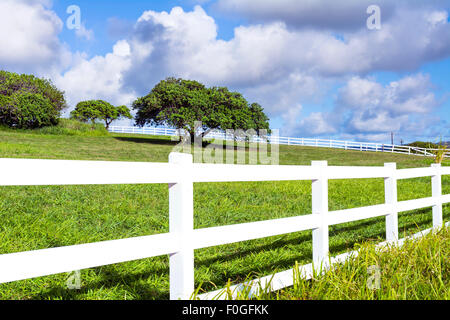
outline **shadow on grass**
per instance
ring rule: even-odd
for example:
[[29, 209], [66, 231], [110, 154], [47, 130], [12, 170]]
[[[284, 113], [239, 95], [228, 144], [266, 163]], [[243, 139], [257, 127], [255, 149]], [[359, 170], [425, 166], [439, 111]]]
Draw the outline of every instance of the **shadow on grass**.
[[[195, 266], [209, 266], [212, 275], [210, 279], [202, 285], [202, 289], [208, 291], [225, 287], [227, 280], [231, 278], [235, 284], [248, 279], [249, 274], [253, 278], [267, 274], [272, 274], [275, 266], [279, 269], [291, 269], [296, 262], [307, 263], [312, 259], [311, 245], [307, 245], [298, 255], [278, 259], [274, 261], [268, 260], [264, 263], [257, 266], [249, 265], [236, 269], [225, 269], [220, 265], [227, 260], [228, 262], [271, 250], [275, 250], [292, 245], [301, 245], [312, 241], [310, 232], [306, 234], [299, 234], [296, 238], [276, 240], [272, 243], [260, 245], [253, 248], [231, 253], [222, 253], [213, 257], [197, 258]], [[125, 273], [119, 272], [112, 266], [103, 266], [102, 270], [101, 279], [87, 284], [78, 290], [68, 290], [65, 286], [55, 287], [30, 298], [33, 299], [56, 299], [61, 297], [65, 299], [82, 299], [83, 295], [96, 290], [104, 290], [110, 288], [114, 288], [123, 284], [128, 287], [134, 296], [142, 300], [164, 300], [169, 299], [169, 291], [166, 286], [156, 288], [153, 284], [145, 284], [145, 279], [155, 275], [167, 276], [169, 272], [169, 266], [154, 268], [150, 271], [134, 273]], [[330, 252], [333, 257], [348, 250], [352, 250], [356, 244], [366, 241], [376, 241], [385, 237], [384, 222], [371, 220], [359, 222], [353, 222], [351, 226], [330, 229], [330, 240], [346, 232], [365, 231], [371, 225], [377, 229], [366, 232], [360, 232], [342, 243], [336, 244], [330, 244]], [[420, 220], [402, 223], [398, 232], [416, 233], [432, 222], [432, 217], [423, 215], [430, 212], [430, 208], [413, 211], [407, 215], [412, 216], [421, 216]], [[450, 216], [446, 211], [444, 218]]]
[[125, 274], [119, 272], [112, 267], [104, 266], [102, 269], [102, 274], [100, 280], [90, 282], [84, 285], [79, 289], [69, 289], [65, 286], [53, 287], [46, 291], [31, 297], [31, 300], [39, 300], [56, 299], [73, 300], [84, 299], [83, 295], [85, 295], [93, 291], [100, 290], [111, 289], [123, 285], [130, 288], [128, 291], [139, 300], [169, 300], [169, 288], [161, 287], [155, 288], [153, 285], [144, 283], [146, 279], [150, 277], [156, 273], [161, 274], [169, 274], [169, 268], [159, 268], [150, 272], [129, 273]]
[[179, 142], [161, 138], [153, 137], [113, 137], [114, 139], [125, 142], [130, 142], [144, 144], [151, 144], [156, 145], [154, 144], [161, 145], [174, 146], [178, 144]]
[[[169, 139], [160, 138], [156, 137], [113, 137], [114, 139], [125, 142], [130, 142], [143, 144], [164, 145], [173, 146], [177, 145], [180, 141], [172, 141]], [[257, 148], [250, 148], [249, 145], [243, 146], [237, 145], [231, 146], [227, 146], [223, 143], [222, 148], [224, 151], [228, 148], [234, 149], [234, 151], [242, 151], [246, 152], [253, 151], [257, 151]], [[213, 147], [217, 149], [220, 147], [220, 144], [216, 143], [207, 140], [202, 142], [202, 147], [205, 148], [209, 146]]]

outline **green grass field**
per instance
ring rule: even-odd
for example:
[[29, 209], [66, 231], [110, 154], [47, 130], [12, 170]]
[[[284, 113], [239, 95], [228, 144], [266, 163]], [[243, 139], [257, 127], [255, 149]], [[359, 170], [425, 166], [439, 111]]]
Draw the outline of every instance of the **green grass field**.
[[[450, 289], [448, 283], [448, 276], [450, 272], [450, 228], [444, 228], [435, 233], [430, 233], [418, 239], [409, 239], [400, 247], [390, 245], [383, 250], [379, 250], [374, 243], [365, 243], [358, 247], [358, 256], [353, 256], [343, 263], [334, 265], [331, 269], [322, 274], [315, 274], [312, 279], [305, 279], [300, 276], [299, 266], [295, 265], [293, 269], [293, 286], [272, 292], [266, 286], [256, 295], [250, 293], [249, 287], [245, 287], [232, 299], [239, 300], [317, 300], [325, 299], [336, 300], [409, 300], [413, 299], [424, 300], [450, 300]], [[223, 291], [226, 299], [231, 299], [233, 290], [227, 285]]]
[[[63, 186], [40, 187], [0, 187], [0, 254], [162, 233], [168, 232], [168, 189], [166, 184], [147, 185]], [[0, 299], [169, 299], [168, 256], [147, 259], [89, 269], [81, 271], [82, 288], [78, 290], [69, 290], [66, 285], [67, 273], [14, 282], [0, 285]], [[121, 134], [94, 134], [38, 130], [29, 132], [0, 129], [0, 158], [27, 158], [167, 162], [169, 154], [176, 143], [169, 138]], [[311, 213], [311, 183], [306, 181], [288, 181], [290, 182], [204, 183], [194, 185], [195, 227], [200, 228], [302, 215]], [[295, 263], [302, 264], [311, 262], [311, 231], [309, 231], [215, 247], [195, 251], [195, 268], [196, 284], [207, 290], [223, 288], [229, 279], [234, 283], [241, 282], [249, 276], [258, 277], [292, 268]], [[396, 162], [399, 168], [430, 166], [431, 160], [415, 156], [304, 147], [280, 146], [280, 164], [309, 164], [313, 160], [328, 160], [329, 165], [350, 165], [381, 166], [386, 162]], [[354, 180], [334, 180], [329, 182], [329, 207], [334, 210], [384, 203], [384, 179], [359, 179]], [[363, 242], [379, 242], [385, 239], [384, 217], [330, 226], [330, 250], [332, 255], [344, 252]], [[431, 226], [431, 207], [399, 214], [399, 225], [401, 237]], [[410, 199], [431, 196], [430, 177], [398, 181], [399, 201]], [[450, 178], [446, 175], [443, 179], [443, 193], [450, 194]], [[444, 205], [444, 220], [449, 221], [450, 206]], [[448, 272], [444, 281], [449, 282]]]

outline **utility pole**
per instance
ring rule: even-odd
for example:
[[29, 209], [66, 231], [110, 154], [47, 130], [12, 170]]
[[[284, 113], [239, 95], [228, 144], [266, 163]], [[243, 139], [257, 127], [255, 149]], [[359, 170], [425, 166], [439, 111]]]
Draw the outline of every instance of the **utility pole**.
[[394, 132], [391, 132], [391, 145], [394, 145]]

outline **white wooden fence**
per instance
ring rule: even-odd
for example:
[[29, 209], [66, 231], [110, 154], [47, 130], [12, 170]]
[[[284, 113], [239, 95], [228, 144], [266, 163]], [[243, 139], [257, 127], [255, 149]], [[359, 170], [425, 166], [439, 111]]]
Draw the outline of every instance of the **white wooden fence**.
[[[313, 265], [326, 266], [346, 259], [346, 254], [329, 259], [328, 226], [381, 216], [386, 216], [386, 237], [388, 242], [395, 242], [398, 238], [398, 212], [432, 206], [433, 229], [443, 226], [442, 204], [450, 201], [450, 194], [442, 195], [441, 175], [450, 175], [450, 167], [435, 165], [425, 168], [396, 170], [396, 163], [389, 163], [381, 167], [327, 166], [327, 161], [313, 161], [311, 166], [294, 166], [197, 164], [192, 162], [192, 155], [171, 152], [168, 163], [149, 163], [18, 159], [0, 159], [0, 167], [5, 168], [0, 178], [0, 186], [37, 185], [143, 184], [150, 183], [168, 183], [169, 193], [169, 233], [116, 240], [0, 255], [0, 283], [8, 282], [37, 277], [168, 254], [170, 255], [170, 299], [188, 299], [194, 291], [194, 249], [209, 247], [308, 230], [312, 230]], [[299, 213], [294, 217], [200, 229], [194, 229], [193, 216], [193, 182], [276, 181], [282, 180], [312, 180], [312, 214]], [[328, 207], [328, 179], [354, 179], [358, 178], [385, 178], [385, 204], [329, 212]], [[397, 202], [397, 180], [431, 176], [432, 197]], [[271, 289], [276, 290], [293, 284], [293, 270], [276, 273], [271, 282]], [[200, 295], [201, 299], [210, 299], [218, 295], [219, 291]], [[268, 277], [255, 280], [255, 284], [267, 283]], [[312, 264], [303, 267], [304, 272], [311, 270]]]
[[[268, 138], [269, 142], [284, 145], [291, 145], [334, 148], [349, 150], [381, 152], [395, 153], [424, 156], [434, 156], [433, 151], [436, 151], [437, 149], [395, 145], [378, 143], [361, 142], [307, 138], [281, 137], [273, 137], [269, 136]], [[111, 126], [109, 129], [110, 132], [119, 133], [142, 134], [164, 136], [179, 136], [180, 132], [176, 129], [166, 128], [144, 127], [141, 128], [137, 127]], [[221, 139], [225, 140], [230, 139], [224, 133], [217, 131], [212, 131], [205, 137], [208, 138]], [[447, 151], [445, 157], [450, 157], [450, 151]], [[256, 136], [255, 140], [259, 140]]]

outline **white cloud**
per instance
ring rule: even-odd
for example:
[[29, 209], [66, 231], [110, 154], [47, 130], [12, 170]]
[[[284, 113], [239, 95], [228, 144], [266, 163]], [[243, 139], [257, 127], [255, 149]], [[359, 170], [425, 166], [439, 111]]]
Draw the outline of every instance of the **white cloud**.
[[381, 12], [382, 22], [386, 22], [393, 18], [395, 14], [413, 7], [419, 10], [428, 10], [436, 6], [440, 6], [448, 4], [448, 0], [429, 0], [425, 1], [419, 0], [379, 0], [375, 1], [371, 0], [341, 0], [337, 1], [323, 0], [279, 0], [275, 1], [271, 0], [218, 0], [216, 8], [223, 13], [233, 15], [239, 15], [249, 20], [253, 23], [264, 23], [276, 21], [281, 21], [295, 28], [310, 28], [323, 30], [324, 29], [336, 31], [346, 31], [366, 28], [366, 22], [368, 17], [367, 8], [371, 5], [376, 5], [380, 7]]
[[0, 1], [0, 37], [2, 41], [0, 48], [0, 65], [4, 68], [12, 71], [23, 72], [35, 72], [48, 75], [51, 74], [63, 66], [67, 66], [71, 59], [71, 53], [60, 41], [58, 36], [63, 27], [63, 23], [55, 13], [47, 8], [49, 1], [7, 0]]
[[84, 24], [81, 24], [80, 28], [75, 30], [75, 33], [77, 37], [90, 41], [94, 40], [94, 34], [93, 30], [89, 29], [86, 28]]
[[121, 40], [116, 43], [113, 48], [113, 52], [106, 55], [105, 57], [101, 56], [96, 56], [90, 59], [84, 57], [80, 57], [74, 66], [68, 71], [61, 76], [57, 77], [55, 81], [56, 85], [65, 91], [68, 102], [72, 107], [81, 100], [103, 99], [115, 104], [129, 104], [136, 96], [135, 91], [124, 89], [123, 74], [131, 66], [130, 47], [126, 40]]
[[433, 26], [437, 26], [438, 25], [447, 23], [448, 19], [448, 12], [440, 10], [441, 11], [434, 11], [430, 13], [427, 17], [428, 22]]
[[249, 100], [260, 102], [270, 116], [279, 116], [284, 119], [287, 130], [313, 135], [336, 133], [340, 131], [374, 135], [389, 128], [402, 131], [412, 119], [408, 114], [429, 114], [437, 103], [431, 89], [429, 77], [421, 74], [404, 78], [384, 86], [369, 78], [353, 76], [339, 93], [339, 115], [321, 112], [304, 115], [300, 112], [305, 101], [324, 94], [328, 83], [356, 74], [363, 74], [381, 70], [413, 70], [425, 62], [450, 55], [450, 42], [439, 41], [450, 34], [450, 26], [441, 11], [417, 11], [412, 9], [383, 24], [381, 31], [362, 30], [345, 33], [342, 39], [327, 31], [307, 29], [290, 29], [282, 22], [235, 27], [233, 39], [226, 41], [217, 38], [217, 24], [199, 5], [192, 11], [186, 12], [178, 6], [167, 12], [145, 11], [137, 21], [128, 39], [117, 43], [113, 53], [84, 60], [64, 75], [61, 83], [67, 92], [74, 92], [71, 100], [107, 97], [115, 103], [124, 103], [136, 95], [146, 94], [159, 81], [168, 76], [172, 76], [195, 79], [209, 85], [225, 85], [244, 93]]
[[[360, 28], [365, 27], [367, 17], [366, 10], [368, 6], [374, 4], [372, 0], [342, 0], [338, 1], [320, 0], [305, 0], [301, 1], [295, 0], [219, 0], [217, 7], [222, 11], [226, 13], [237, 14], [243, 15], [253, 21], [258, 22], [283, 21], [290, 25], [297, 27], [310, 27], [322, 29], [324, 28], [336, 30]], [[392, 1], [381, 0], [376, 3], [383, 7], [383, 17], [389, 17], [393, 10], [393, 6]]]
[[[347, 132], [375, 137], [390, 126], [405, 131], [418, 121], [410, 115], [428, 115], [437, 103], [428, 76], [420, 74], [403, 78], [385, 86], [365, 76], [375, 71], [414, 71], [425, 63], [450, 56], [450, 42], [441, 40], [450, 38], [450, 26], [446, 10], [405, 8], [392, 10], [390, 19], [383, 13], [382, 29], [377, 32], [357, 27], [354, 21], [345, 26], [345, 19], [353, 15], [352, 11], [367, 2], [351, 1], [340, 5], [327, 1], [327, 11], [317, 7], [325, 1], [260, 1], [255, 9], [273, 15], [261, 18], [262, 23], [238, 26], [230, 40], [218, 39], [218, 27], [214, 19], [199, 6], [188, 12], [177, 6], [169, 12], [145, 11], [133, 26], [124, 23], [112, 33], [124, 35], [124, 40], [117, 41], [111, 53], [101, 56], [88, 57], [82, 53], [71, 54], [57, 37], [63, 26], [61, 20], [48, 7], [48, 1], [2, 0], [0, 9], [0, 33], [6, 44], [0, 47], [0, 62], [2, 66], [28, 72], [51, 71], [55, 83], [64, 90], [71, 106], [84, 99], [105, 99], [115, 104], [128, 104], [136, 97], [148, 93], [158, 81], [170, 76], [194, 79], [211, 86], [223, 85], [244, 93], [250, 102], [259, 102], [270, 115], [284, 120], [287, 130], [313, 135]], [[339, 93], [335, 113], [325, 112], [305, 113], [304, 105], [314, 100], [318, 103], [328, 93], [329, 86], [348, 78], [348, 82]], [[276, 18], [276, 14], [290, 14], [297, 19], [308, 17], [304, 25], [298, 24], [293, 28], [291, 19]], [[83, 28], [77, 35], [86, 39], [93, 39], [93, 31]], [[231, 1], [227, 3], [244, 8], [251, 0]], [[329, 30], [334, 25], [343, 32], [338, 36]], [[330, 21], [323, 20], [331, 12]], [[111, 21], [111, 27], [118, 23]], [[70, 68], [63, 69], [70, 62]]]
[[363, 111], [372, 110], [374, 111], [383, 110], [393, 115], [399, 115], [415, 113], [423, 114], [430, 113], [438, 104], [434, 95], [431, 91], [432, 85], [428, 75], [421, 74], [417, 74], [412, 76], [407, 76], [397, 81], [393, 81], [386, 86], [383, 86], [374, 80], [357, 77], [351, 78], [346, 85], [339, 92], [338, 103], [341, 109], [365, 110]]
[[313, 112], [308, 116], [300, 121], [298, 125], [298, 131], [304, 135], [309, 136], [315, 136], [327, 134], [333, 134], [337, 132], [337, 130], [335, 126], [335, 122], [332, 114], [328, 113], [320, 112]]
[[[445, 57], [450, 56], [450, 42], [441, 40], [450, 37], [450, 23], [441, 21], [438, 25], [431, 25], [427, 19], [433, 13], [416, 11], [404, 12], [389, 23], [385, 23], [380, 31], [362, 30], [345, 34], [342, 39], [329, 32], [313, 30], [289, 30], [283, 22], [236, 27], [233, 38], [228, 41], [217, 39], [217, 26], [213, 18], [207, 15], [201, 7], [197, 6], [190, 12], [185, 12], [180, 8], [174, 8], [170, 13], [147, 11], [139, 18], [130, 41], [134, 63], [129, 76], [129, 83], [140, 91], [143, 83], [150, 83], [159, 76], [175, 75], [194, 78], [208, 83], [244, 87], [257, 86], [261, 84], [274, 82], [296, 73], [300, 73], [320, 77], [339, 77], [351, 74], [360, 74], [383, 70], [395, 71], [414, 70], [424, 63]], [[414, 32], [410, 25], [414, 22]]]
[[371, 78], [352, 77], [338, 92], [335, 109], [330, 112], [313, 113], [298, 124], [298, 132], [307, 132], [313, 135], [317, 135], [340, 132], [344, 134], [351, 135], [360, 139], [371, 140], [384, 135], [392, 131], [412, 135], [428, 130], [431, 123], [435, 120], [432, 113], [438, 105], [435, 95], [431, 91], [432, 86], [429, 76], [421, 74], [403, 77], [384, 86]]

